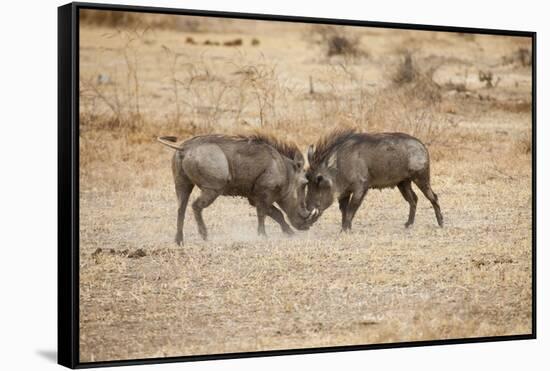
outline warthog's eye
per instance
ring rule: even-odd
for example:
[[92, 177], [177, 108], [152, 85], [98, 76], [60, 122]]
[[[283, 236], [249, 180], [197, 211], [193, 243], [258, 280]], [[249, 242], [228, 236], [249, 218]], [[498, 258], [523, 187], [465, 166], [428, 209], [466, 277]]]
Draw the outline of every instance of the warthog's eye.
[[330, 188], [332, 185], [332, 180], [331, 182], [330, 178], [327, 178], [321, 175], [318, 175], [316, 179], [316, 182], [318, 186], [322, 187], [326, 187]]

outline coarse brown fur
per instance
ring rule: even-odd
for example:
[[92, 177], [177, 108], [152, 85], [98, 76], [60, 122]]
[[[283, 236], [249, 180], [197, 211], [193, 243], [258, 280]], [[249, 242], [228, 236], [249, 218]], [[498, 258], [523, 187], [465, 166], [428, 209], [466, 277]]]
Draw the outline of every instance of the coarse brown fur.
[[310, 146], [307, 153], [310, 166], [307, 172], [308, 184], [307, 202], [309, 207], [318, 208], [321, 213], [332, 204], [337, 194], [342, 217], [342, 230], [349, 230], [355, 213], [366, 195], [368, 189], [378, 189], [398, 187], [401, 193], [410, 206], [408, 219], [405, 226], [413, 225], [416, 211], [417, 197], [411, 187], [411, 182], [415, 183], [432, 204], [439, 226], [444, 225], [437, 196], [431, 189], [430, 180], [430, 165], [428, 149], [420, 140], [404, 133], [360, 133], [353, 129], [339, 129], [320, 139], [315, 146]]
[[292, 225], [299, 229], [307, 229], [309, 225], [308, 218], [312, 215], [305, 207], [305, 188], [307, 181], [305, 177], [303, 156], [296, 146], [261, 133], [250, 135], [226, 135], [216, 134], [197, 136], [176, 144], [177, 138], [165, 136], [156, 138], [161, 143], [176, 150], [172, 158], [172, 168], [178, 202], [178, 210], [176, 243], [183, 244], [183, 226], [188, 200], [195, 185], [202, 190], [199, 198], [192, 203], [193, 210], [202, 238], [207, 239], [207, 229], [202, 217], [202, 210], [214, 202], [219, 195], [246, 197], [252, 206], [256, 207], [258, 216], [258, 234], [265, 235], [264, 219], [268, 216], [275, 220], [286, 234], [291, 234], [292, 230], [286, 222], [282, 213], [274, 204], [278, 204], [287, 215]]

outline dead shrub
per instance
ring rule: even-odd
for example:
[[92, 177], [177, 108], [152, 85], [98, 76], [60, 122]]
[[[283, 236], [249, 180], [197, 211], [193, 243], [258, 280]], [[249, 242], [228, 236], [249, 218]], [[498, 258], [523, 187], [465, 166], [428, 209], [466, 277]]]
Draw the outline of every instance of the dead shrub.
[[469, 41], [475, 41], [475, 36], [477, 36], [473, 33], [468, 33], [458, 32], [460, 33], [456, 33], [456, 37], [457, 36], [462, 39]]
[[478, 78], [480, 82], [484, 82], [485, 83], [485, 87], [489, 89], [492, 88], [496, 87], [499, 83], [501, 79], [498, 76], [494, 81], [494, 76], [492, 72], [493, 71], [485, 71], [479, 70], [478, 73]]
[[522, 48], [521, 48], [516, 52], [519, 60], [522, 66], [531, 66], [532, 64], [532, 53], [530, 49]]
[[420, 99], [434, 103], [441, 101], [441, 87], [434, 81], [433, 76], [438, 66], [425, 66], [421, 69], [413, 56], [411, 51], [406, 50], [401, 52], [401, 58], [400, 63], [389, 72], [389, 77], [394, 86], [393, 88], [409, 91], [409, 93]]
[[491, 105], [493, 108], [508, 112], [517, 113], [526, 113], [531, 112], [532, 108], [532, 102], [529, 100], [496, 100], [492, 101]]
[[502, 56], [502, 62], [504, 65], [513, 64], [519, 65], [524, 67], [528, 67], [532, 65], [532, 50], [529, 48], [521, 47], [512, 53], [508, 55]]
[[359, 54], [358, 45], [358, 40], [354, 39], [348, 39], [347, 37], [340, 35], [333, 35], [328, 38], [327, 43], [328, 43], [327, 56], [340, 55], [346, 55], [355, 56]]
[[418, 75], [418, 70], [417, 72], [413, 64], [412, 55], [408, 50], [403, 53], [403, 57], [402, 61], [391, 78], [393, 83], [398, 85], [405, 84], [413, 82]]
[[223, 42], [223, 45], [226, 46], [241, 46], [243, 43], [242, 39], [238, 38], [238, 39], [231, 40]]
[[449, 115], [449, 106], [427, 98], [410, 87], [401, 87], [391, 86], [375, 96], [375, 100], [367, 115], [367, 127], [369, 131], [394, 131], [403, 132], [419, 138], [427, 145], [444, 148], [448, 144], [451, 138], [452, 128], [456, 125]]
[[369, 54], [360, 48], [358, 36], [347, 32], [342, 28], [329, 25], [314, 25], [311, 29], [310, 38], [316, 43], [322, 46], [324, 52], [327, 57], [337, 56], [352, 57], [366, 56]]
[[369, 80], [365, 77], [363, 69], [359, 66], [347, 63], [345, 60], [340, 63], [329, 65], [316, 79], [310, 78], [308, 100], [311, 101], [311, 109], [315, 114], [314, 122], [319, 123], [326, 127], [332, 127], [335, 125], [359, 125], [365, 122], [367, 118], [367, 113], [374, 99], [372, 98], [374, 91], [369, 83]]
[[519, 139], [516, 143], [516, 144], [515, 148], [518, 153], [523, 155], [527, 155], [532, 153], [532, 140], [530, 135], [526, 134], [523, 134]]
[[164, 14], [141, 13], [124, 11], [110, 10], [81, 9], [79, 20], [82, 25], [109, 27], [119, 29], [130, 29], [138, 27], [143, 27], [159, 29], [170, 29], [188, 33], [211, 32], [222, 32], [236, 29], [233, 19], [218, 19], [196, 16], [184, 16]]
[[113, 50], [123, 62], [122, 74], [119, 69], [103, 71], [99, 75], [80, 79], [80, 111], [85, 118], [84, 123], [106, 125], [110, 128], [124, 128], [131, 130], [140, 125], [143, 118], [142, 112], [142, 94], [140, 59], [140, 45], [145, 39], [150, 29], [141, 27], [119, 29], [108, 37], [118, 37], [122, 42], [123, 47]]

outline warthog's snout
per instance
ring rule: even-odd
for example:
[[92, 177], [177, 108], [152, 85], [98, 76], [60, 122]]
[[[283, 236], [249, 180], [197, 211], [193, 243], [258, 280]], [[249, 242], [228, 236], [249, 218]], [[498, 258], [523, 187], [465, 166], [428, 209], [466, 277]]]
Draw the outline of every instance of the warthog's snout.
[[311, 209], [313, 210], [308, 210], [306, 209], [302, 212], [299, 213], [302, 220], [302, 222], [298, 223], [294, 223], [294, 227], [298, 229], [299, 230], [308, 230], [313, 223], [318, 219], [320, 215], [320, 211], [316, 208]]
[[303, 211], [299, 211], [299, 214], [301, 218], [309, 222], [310, 220], [314, 218], [319, 214], [319, 210], [316, 208], [310, 209], [312, 210], [304, 209]]

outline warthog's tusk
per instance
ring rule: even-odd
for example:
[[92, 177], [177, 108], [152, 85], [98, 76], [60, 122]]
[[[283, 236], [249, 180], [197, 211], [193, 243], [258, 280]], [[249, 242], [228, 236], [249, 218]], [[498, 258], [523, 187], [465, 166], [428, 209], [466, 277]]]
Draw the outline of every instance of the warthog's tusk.
[[319, 214], [319, 210], [316, 208], [314, 208], [311, 212], [309, 216], [308, 215], [308, 220], [310, 220], [314, 218]]

